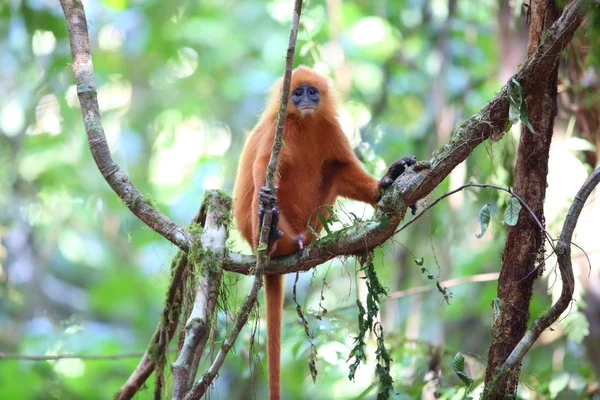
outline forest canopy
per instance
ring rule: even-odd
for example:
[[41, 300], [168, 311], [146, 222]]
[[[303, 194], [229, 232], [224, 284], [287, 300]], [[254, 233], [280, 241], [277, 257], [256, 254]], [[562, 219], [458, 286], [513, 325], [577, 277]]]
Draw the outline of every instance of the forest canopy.
[[[600, 114], [598, 70], [600, 63], [600, 9], [595, 1], [468, 2], [458, 1], [341, 2], [331, 0], [303, 2], [292, 66], [307, 65], [330, 79], [340, 98], [339, 121], [364, 169], [379, 180], [393, 160], [414, 154], [419, 161], [395, 182], [376, 207], [341, 198], [322, 220], [325, 230], [311, 233], [320, 239], [299, 253], [263, 263], [265, 274], [287, 272], [282, 339], [282, 397], [287, 399], [440, 398], [600, 399], [600, 248], [594, 229], [600, 215], [597, 197]], [[264, 309], [262, 293], [249, 304], [247, 294], [257, 293], [263, 270], [227, 215], [241, 150], [265, 105], [271, 85], [284, 74], [294, 3], [289, 1], [99, 1], [82, 3], [67, 1], [16, 1], [0, 4], [0, 398], [143, 398], [197, 398], [199, 392], [230, 399], [267, 398]], [[186, 359], [186, 346], [194, 313], [200, 300], [208, 303], [198, 321], [209, 321], [199, 355]], [[227, 240], [216, 251], [202, 234], [226, 226]], [[111, 156], [115, 164], [98, 162], [99, 156]], [[81, 62], [88, 50], [94, 63]], [[240, 334], [228, 341], [239, 322]], [[416, 202], [417, 216], [408, 207]]]

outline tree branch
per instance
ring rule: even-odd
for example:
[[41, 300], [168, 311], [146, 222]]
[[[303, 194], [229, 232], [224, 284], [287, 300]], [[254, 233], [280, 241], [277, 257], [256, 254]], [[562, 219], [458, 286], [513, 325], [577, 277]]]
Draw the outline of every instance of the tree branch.
[[[473, 283], [497, 281], [499, 274], [498, 272], [492, 272], [486, 273], [466, 276], [442, 281], [438, 283], [445, 288], [449, 288], [467, 283]], [[391, 292], [386, 296], [380, 299], [385, 302], [410, 296], [422, 294], [430, 291], [439, 290], [435, 284], [428, 284], [430, 285], [425, 285]], [[329, 315], [351, 309], [356, 309], [356, 303], [352, 303], [338, 308], [328, 309], [327, 314]]]
[[[192, 388], [185, 397], [186, 400], [197, 399], [202, 397], [216, 376], [224, 361], [229, 351], [233, 346], [239, 334], [246, 323], [249, 315], [255, 304], [259, 291], [262, 286], [262, 279], [268, 258], [267, 249], [273, 210], [268, 206], [265, 212], [261, 229], [254, 273], [253, 283], [249, 293], [235, 319], [234, 326], [223, 343], [214, 361], [200, 381], [194, 384]], [[286, 58], [286, 62], [279, 110], [278, 112], [276, 132], [266, 175], [266, 186], [275, 194], [274, 179], [279, 153], [283, 144], [283, 133], [287, 111], [287, 104], [289, 96], [291, 80], [291, 75], [299, 23], [302, 9], [302, 0], [295, 0], [289, 41]]]
[[523, 207], [525, 207], [538, 226], [545, 235], [550, 246], [554, 249], [554, 240], [549, 232], [544, 227], [531, 208], [522, 198], [509, 188], [504, 188], [504, 187], [492, 184], [484, 184], [468, 183], [442, 195], [428, 205], [421, 211], [407, 222], [398, 228], [395, 232], [395, 234], [400, 232], [405, 229], [417, 220], [426, 212], [443, 199], [451, 195], [470, 187], [483, 188], [489, 188], [507, 192], [518, 200]]
[[[412, 204], [426, 196], [441, 183], [457, 165], [464, 161], [474, 148], [486, 140], [497, 141], [503, 136], [509, 123], [508, 115], [509, 105], [506, 84], [499, 92], [481, 111], [460, 125], [455, 131], [447, 143], [439, 148], [428, 163], [420, 162], [403, 173], [382, 198], [374, 220], [361, 222], [318, 240], [298, 253], [271, 260], [265, 267], [265, 274], [284, 274], [301, 271], [306, 271], [335, 257], [352, 255], [369, 251], [380, 245], [392, 236], [405, 215], [407, 205]], [[545, 39], [538, 47], [534, 55], [523, 66], [515, 77], [520, 83], [525, 94], [538, 85], [545, 85], [552, 69], [564, 49], [581, 23], [590, 4], [582, 0], [574, 0], [567, 7], [561, 16], [545, 34]], [[229, 252], [224, 265], [225, 270], [248, 275], [255, 262], [253, 257]], [[383, 224], [379, 220], [383, 214], [389, 217], [389, 223]]]
[[[166, 351], [168, 344], [174, 335], [177, 328], [183, 299], [184, 286], [189, 274], [187, 254], [180, 250], [173, 260], [171, 266], [171, 277], [165, 301], [165, 305], [158, 324], [148, 346], [148, 347], [139, 363], [126, 382], [115, 395], [115, 399], [120, 400], [127, 400], [132, 398], [142, 386], [150, 375], [154, 370], [156, 363], [158, 357]], [[192, 223], [203, 224], [204, 211], [203, 208], [204, 202], [196, 215], [192, 218]]]
[[579, 190], [569, 210], [564, 222], [562, 231], [556, 247], [556, 253], [561, 274], [562, 285], [562, 289], [560, 297], [552, 307], [535, 321], [501, 367], [499, 374], [502, 375], [508, 373], [514, 366], [518, 365], [529, 350], [537, 340], [541, 333], [553, 324], [566, 309], [572, 300], [574, 288], [574, 277], [572, 268], [571, 251], [571, 241], [578, 219], [587, 199], [596, 186], [600, 183], [600, 166], [587, 179]]
[[80, 1], [72, 0], [60, 0], [61, 5], [66, 19], [70, 41], [74, 72], [83, 119], [90, 149], [97, 166], [106, 181], [125, 204], [139, 219], [159, 234], [167, 239], [184, 251], [188, 249], [191, 242], [191, 234], [147, 202], [144, 196], [130, 180], [124, 170], [114, 162], [103, 130], [97, 98], [96, 84], [90, 50], [87, 23], [83, 5]]
[[[201, 236], [201, 254], [194, 254], [188, 255], [188, 261], [194, 264], [200, 264], [195, 266], [196, 272], [199, 276], [193, 308], [185, 325], [185, 334], [183, 344], [177, 359], [172, 365], [172, 370], [174, 378], [172, 399], [182, 399], [193, 384], [201, 356], [210, 335], [215, 329], [213, 316], [219, 296], [222, 273], [221, 263], [225, 253], [225, 242], [227, 238], [227, 225], [231, 204], [231, 199], [220, 195], [219, 191], [213, 190], [205, 194], [205, 204], [207, 212], [203, 232]], [[200, 260], [192, 259], [196, 257], [201, 258]], [[193, 248], [190, 253], [194, 253]]]

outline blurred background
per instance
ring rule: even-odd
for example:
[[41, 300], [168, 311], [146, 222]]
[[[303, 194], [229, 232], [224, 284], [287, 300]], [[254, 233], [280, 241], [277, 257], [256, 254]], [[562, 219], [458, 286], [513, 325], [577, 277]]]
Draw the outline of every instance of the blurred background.
[[[0, 353], [42, 356], [68, 354], [109, 357], [50, 360], [0, 359], [0, 399], [109, 399], [131, 374], [157, 325], [175, 247], [135, 219], [103, 180], [89, 152], [73, 78], [66, 25], [58, 0], [1, 0], [0, 5]], [[137, 186], [178, 223], [186, 226], [198, 209], [205, 189], [220, 188], [231, 193], [242, 145], [261, 113], [269, 86], [283, 73], [292, 7], [292, 1], [225, 0], [189, 1], [85, 0], [100, 105], [105, 132], [115, 158]], [[295, 64], [306, 64], [330, 76], [344, 101], [339, 119], [367, 170], [379, 178], [390, 163], [405, 155], [426, 159], [450, 135], [457, 124], [482, 108], [525, 61], [527, 40], [526, 9], [521, 1], [408, 0], [376, 1], [309, 0], [304, 6]], [[471, 188], [451, 196], [374, 254], [379, 278], [393, 296], [384, 301], [380, 315], [388, 348], [394, 361], [392, 369], [397, 399], [433, 398], [428, 385], [437, 385], [443, 399], [463, 399], [465, 387], [453, 373], [451, 362], [457, 351], [466, 355], [468, 373], [481, 384], [491, 337], [492, 309], [505, 234], [501, 221], [508, 194]], [[370, 338], [367, 364], [361, 366], [353, 383], [348, 380], [348, 359], [358, 327], [355, 301], [365, 296], [363, 275], [354, 259], [335, 260], [299, 277], [296, 290], [313, 338], [307, 338], [290, 296], [295, 276], [288, 277], [283, 337], [283, 391], [286, 399], [340, 399], [375, 398], [374, 339]], [[576, 231], [575, 242], [587, 252], [592, 268], [581, 251], [573, 249], [578, 286], [569, 315], [543, 334], [524, 362], [519, 399], [600, 399], [600, 244], [597, 233], [600, 205], [593, 194]], [[545, 219], [549, 230], [556, 238], [573, 195], [598, 161], [600, 111], [597, 70], [600, 60], [598, 15], [591, 15], [567, 51], [560, 72], [560, 110], [553, 141]], [[209, 397], [229, 399], [266, 398], [265, 326], [255, 315], [222, 369]], [[470, 181], [510, 186], [520, 130], [516, 126], [501, 141], [483, 144], [439, 186], [430, 199]], [[545, 310], [561, 290], [554, 258], [549, 259], [544, 277], [538, 282], [531, 310], [532, 319]], [[219, 312], [218, 346], [249, 286], [247, 277], [227, 275], [229, 312]], [[337, 206], [338, 228], [372, 212], [367, 205], [344, 201]], [[451, 286], [449, 305], [413, 259], [422, 257], [427, 271], [441, 281], [464, 278], [462, 284]], [[478, 212], [488, 202], [493, 210], [489, 231], [479, 240]], [[308, 366], [311, 342], [317, 346], [317, 381], [313, 385]], [[232, 250], [250, 253], [237, 232], [230, 232]], [[152, 378], [137, 398], [152, 398]], [[247, 345], [254, 331], [257, 336], [253, 346]]]

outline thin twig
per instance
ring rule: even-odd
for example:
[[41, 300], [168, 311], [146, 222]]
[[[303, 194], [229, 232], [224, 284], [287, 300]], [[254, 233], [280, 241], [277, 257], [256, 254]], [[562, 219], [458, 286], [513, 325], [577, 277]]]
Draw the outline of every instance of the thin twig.
[[82, 2], [73, 0], [60, 0], [67, 23], [73, 61], [72, 65], [77, 87], [77, 92], [81, 107], [85, 129], [88, 137], [88, 142], [91, 152], [99, 170], [109, 185], [122, 200], [125, 204], [140, 220], [181, 249], [187, 251], [191, 242], [191, 234], [162, 213], [155, 207], [149, 204], [145, 197], [130, 180], [125, 172], [113, 159], [103, 130], [97, 97], [96, 85], [90, 49], [88, 29], [84, 8]]
[[[492, 272], [490, 273], [485, 273], [467, 276], [443, 281], [439, 282], [443, 287], [448, 288], [468, 283], [488, 282], [497, 280], [500, 274], [496, 272]], [[421, 294], [438, 289], [436, 285], [424, 285], [417, 287], [395, 291], [388, 294], [388, 296], [382, 298], [383, 301], [389, 301], [415, 295]], [[328, 314], [344, 311], [356, 308], [356, 304], [353, 303], [346, 306], [336, 308], [328, 310]]]
[[458, 192], [470, 187], [483, 188], [490, 188], [506, 192], [510, 194], [518, 200], [521, 204], [530, 214], [540, 228], [545, 234], [548, 242], [554, 251], [554, 240], [549, 232], [544, 227], [528, 204], [518, 195], [512, 191], [512, 189], [492, 184], [484, 184], [468, 183], [442, 195], [428, 205], [410, 220], [397, 229], [393, 234], [397, 234], [409, 226], [440, 201], [445, 198]]
[[[249, 315], [255, 304], [259, 291], [262, 286], [262, 280], [265, 266], [268, 260], [267, 247], [272, 216], [272, 209], [268, 206], [264, 213], [263, 223], [260, 233], [253, 283], [249, 293], [236, 317], [233, 327], [224, 341], [214, 361], [200, 381], [196, 382], [185, 397], [186, 400], [197, 399], [202, 397], [216, 376], [224, 361], [229, 351], [233, 346], [239, 334], [246, 323]], [[283, 133], [287, 111], [287, 103], [289, 96], [294, 55], [299, 24], [302, 8], [302, 0], [296, 0], [293, 11], [290, 35], [286, 58], [286, 62], [276, 131], [270, 159], [266, 175], [266, 185], [275, 194], [274, 179], [279, 153], [281, 149]]]

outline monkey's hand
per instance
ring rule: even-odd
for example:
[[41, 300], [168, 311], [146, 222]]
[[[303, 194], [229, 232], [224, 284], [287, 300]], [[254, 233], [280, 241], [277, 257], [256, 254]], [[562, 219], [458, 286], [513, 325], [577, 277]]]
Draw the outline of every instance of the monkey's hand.
[[280, 211], [276, 203], [277, 197], [273, 194], [269, 188], [265, 187], [261, 187], [258, 195], [259, 201], [259, 207], [258, 211], [259, 219], [261, 228], [262, 226], [265, 211], [267, 206], [270, 205], [272, 212], [272, 216], [269, 239], [269, 246], [276, 241], [281, 238], [284, 234], [278, 227]]
[[412, 156], [410, 157], [405, 157], [393, 163], [388, 169], [388, 170], [382, 179], [380, 180], [379, 185], [380, 189], [384, 190], [388, 189], [397, 178], [404, 172], [406, 168], [411, 166], [416, 163], [416, 156]]
[[[379, 183], [379, 188], [383, 191], [387, 190], [400, 175], [409, 167], [415, 164], [417, 160], [415, 155], [410, 157], [405, 157], [393, 163], [388, 169], [386, 173]], [[416, 203], [410, 206], [413, 215], [415, 215], [417, 206]]]

